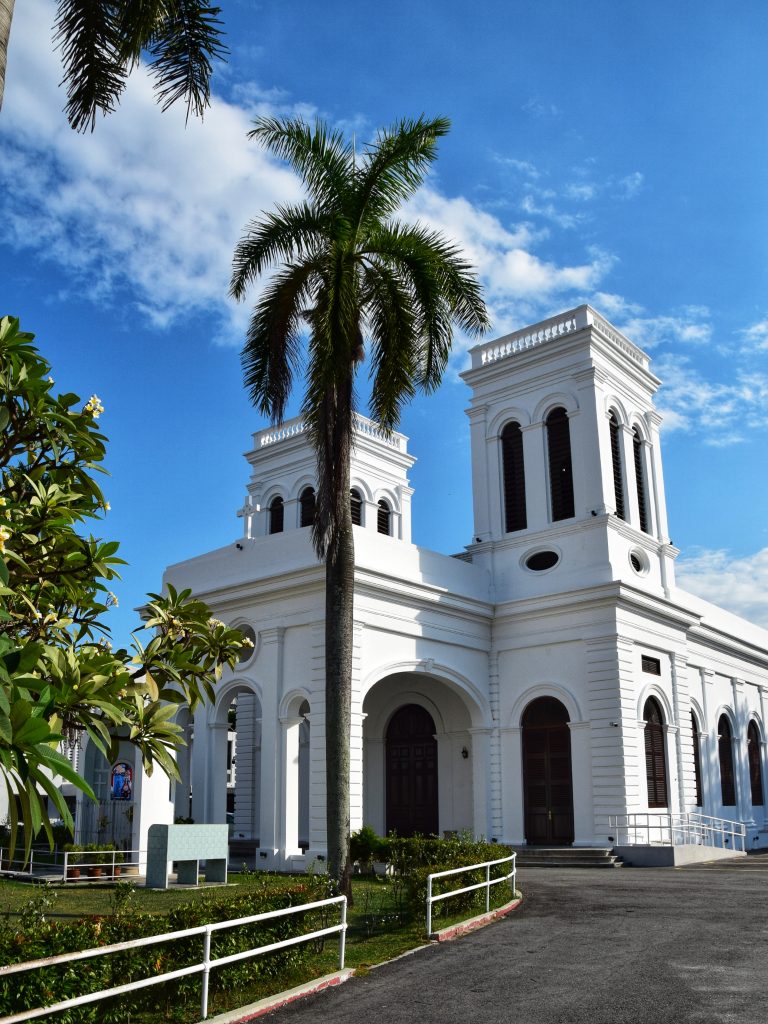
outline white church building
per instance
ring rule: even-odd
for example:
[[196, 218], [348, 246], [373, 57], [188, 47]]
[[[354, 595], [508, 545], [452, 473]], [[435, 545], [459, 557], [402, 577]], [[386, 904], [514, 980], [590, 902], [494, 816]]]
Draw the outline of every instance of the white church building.
[[[612, 815], [699, 812], [745, 823], [748, 849], [768, 845], [766, 723], [768, 719], [768, 632], [678, 589], [667, 521], [655, 378], [645, 353], [587, 305], [473, 348], [467, 372], [474, 520], [472, 540], [461, 554], [449, 557], [411, 543], [412, 457], [403, 434], [386, 435], [372, 421], [358, 418], [352, 464], [352, 503], [356, 560], [354, 619], [351, 810], [353, 829], [369, 823], [380, 834], [471, 832], [512, 845], [613, 846]], [[251, 635], [256, 647], [218, 686], [216, 702], [183, 719], [189, 740], [175, 792], [175, 813], [202, 823], [231, 821], [233, 838], [253, 847], [265, 869], [298, 869], [325, 856], [324, 569], [315, 557], [310, 536], [316, 481], [315, 458], [300, 419], [254, 434], [241, 539], [167, 569], [164, 580], [207, 601], [216, 616]]]

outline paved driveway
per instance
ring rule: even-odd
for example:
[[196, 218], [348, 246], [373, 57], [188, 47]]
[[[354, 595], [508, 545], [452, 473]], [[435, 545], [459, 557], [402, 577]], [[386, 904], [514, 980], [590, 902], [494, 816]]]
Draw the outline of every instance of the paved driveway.
[[567, 870], [521, 869], [517, 878], [526, 898], [518, 912], [470, 936], [410, 955], [328, 992], [274, 1012], [267, 1019], [276, 1024], [327, 1021], [337, 1024], [445, 1024], [453, 1021], [514, 1024], [641, 1024], [645, 1022], [766, 1024], [768, 1020], [768, 856], [752, 856], [738, 864], [678, 869]]

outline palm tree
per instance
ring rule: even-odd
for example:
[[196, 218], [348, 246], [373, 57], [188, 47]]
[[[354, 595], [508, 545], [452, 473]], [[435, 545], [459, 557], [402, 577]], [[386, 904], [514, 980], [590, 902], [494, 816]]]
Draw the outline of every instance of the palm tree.
[[[158, 99], [164, 111], [180, 97], [187, 101], [187, 117], [192, 111], [200, 117], [209, 103], [212, 60], [225, 57], [227, 51], [221, 40], [219, 8], [210, 6], [203, 0], [59, 0], [55, 26], [55, 41], [61, 50], [68, 97], [66, 112], [70, 125], [77, 131], [93, 130], [97, 112], [110, 113], [118, 103], [128, 76], [143, 54], [148, 57]], [[0, 108], [3, 100], [6, 58], [15, 0], [0, 0]]]
[[292, 119], [259, 119], [249, 135], [292, 166], [304, 182], [309, 197], [303, 204], [278, 207], [250, 223], [236, 249], [230, 292], [238, 301], [266, 270], [275, 270], [256, 302], [242, 354], [245, 384], [257, 409], [276, 423], [282, 420], [296, 375], [303, 372], [307, 383], [301, 413], [317, 458], [317, 496], [312, 538], [316, 552], [326, 565], [325, 649], [328, 872], [349, 891], [349, 788], [354, 557], [350, 496], [350, 464], [355, 406], [354, 380], [368, 349], [372, 382], [370, 412], [387, 431], [395, 428], [403, 405], [419, 390], [430, 392], [438, 386], [449, 355], [453, 324], [474, 335], [489, 324], [477, 279], [451, 243], [423, 226], [408, 226], [392, 218], [399, 206], [416, 192], [436, 154], [437, 140], [449, 130], [448, 120], [420, 118], [383, 130], [359, 158], [340, 132]]

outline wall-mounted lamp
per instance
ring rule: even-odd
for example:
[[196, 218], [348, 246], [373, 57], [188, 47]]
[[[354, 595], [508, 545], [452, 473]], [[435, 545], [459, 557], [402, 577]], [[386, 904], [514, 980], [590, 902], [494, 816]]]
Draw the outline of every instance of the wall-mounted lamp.
[[321, 854], [318, 854], [316, 858], [318, 861], [323, 862], [326, 860], [325, 856]]
[[466, 746], [463, 746], [461, 751], [461, 755], [463, 759], [468, 759], [469, 755], [469, 752]]
[[267, 852], [265, 851], [260, 851], [259, 856], [260, 858], [265, 859], [267, 858]]
[[243, 550], [243, 545], [239, 542], [236, 543], [236, 548], [241, 551]]

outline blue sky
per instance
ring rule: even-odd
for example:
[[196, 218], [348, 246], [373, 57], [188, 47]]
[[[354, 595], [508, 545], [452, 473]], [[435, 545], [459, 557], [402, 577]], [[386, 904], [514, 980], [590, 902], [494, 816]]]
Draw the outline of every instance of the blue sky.
[[[65, 125], [58, 60], [50, 45], [53, 5], [44, 0], [25, 0], [17, 6], [11, 39], [5, 102], [0, 118], [0, 278], [3, 307], [35, 333], [61, 387], [102, 398], [110, 447], [106, 536], [120, 540], [129, 566], [117, 591], [122, 606], [111, 613], [116, 637], [124, 639], [144, 592], [159, 587], [164, 565], [233, 541], [242, 529], [235, 513], [245, 495], [249, 435], [263, 425], [241, 389], [238, 354], [248, 310], [226, 300], [232, 249], [249, 217], [300, 194], [296, 179], [244, 137], [254, 116], [265, 113], [320, 115], [364, 141], [402, 116], [447, 115], [454, 124], [429, 182], [406, 213], [439, 227], [462, 246], [481, 276], [497, 335], [588, 300], [648, 352], [665, 386], [659, 394], [671, 536], [682, 551], [677, 578], [690, 589], [768, 625], [767, 424], [768, 384], [767, 210], [768, 122], [765, 8], [763, 2], [631, 5], [602, 2], [412, 3], [333, 0], [262, 5], [240, 1], [223, 7], [232, 59], [216, 71], [213, 105], [203, 122], [185, 126], [181, 108], [160, 114], [141, 69], [131, 80], [120, 109], [84, 138]], [[465, 364], [465, 340], [457, 338], [453, 363], [440, 392], [409, 407], [401, 424], [415, 454], [414, 539], [446, 552], [458, 551], [472, 538], [466, 389], [456, 375]]]

